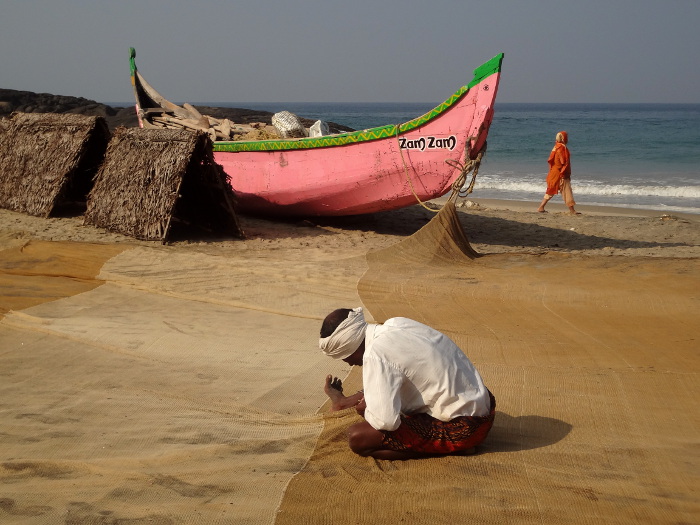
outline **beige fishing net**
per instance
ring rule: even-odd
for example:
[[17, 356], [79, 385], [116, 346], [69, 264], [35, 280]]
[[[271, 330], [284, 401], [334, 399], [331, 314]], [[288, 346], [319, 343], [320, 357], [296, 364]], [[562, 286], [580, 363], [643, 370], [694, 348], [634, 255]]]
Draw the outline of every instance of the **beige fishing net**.
[[310, 456], [324, 420], [316, 411], [326, 399], [322, 389], [325, 374], [346, 375], [347, 365], [329, 362], [316, 348], [321, 317], [339, 303], [358, 303], [354, 281], [341, 277], [363, 261], [351, 260], [333, 266], [335, 288], [324, 287], [330, 271], [298, 260], [294, 272], [284, 272], [289, 261], [259, 260], [253, 267], [245, 257], [223, 257], [163, 248], [33, 242], [0, 252], [1, 276], [13, 282], [0, 332], [0, 523], [272, 523], [286, 484]]
[[[4, 317], [0, 322], [0, 521], [4, 523], [217, 523], [255, 524], [370, 523], [374, 524], [507, 523], [694, 523], [700, 514], [697, 495], [699, 464], [697, 260], [567, 256], [562, 254], [478, 255], [471, 250], [450, 204], [422, 230], [394, 245], [358, 258], [351, 252], [306, 252], [300, 237], [298, 250], [242, 249], [220, 253], [206, 249], [51, 242], [6, 243], [0, 257]], [[410, 316], [448, 333], [472, 359], [497, 399], [496, 425], [475, 456], [393, 462], [358, 457], [348, 450], [344, 429], [359, 418], [352, 410], [328, 414], [322, 387], [326, 373], [343, 377], [348, 392], [361, 388], [361, 372], [322, 356], [316, 346], [321, 319], [334, 308], [361, 304], [378, 322], [395, 315]]]
[[[687, 337], [689, 329], [696, 335], [696, 300], [698, 261], [666, 261], [667, 276], [659, 280], [650, 263], [626, 259], [575, 259], [564, 256], [475, 255], [467, 243], [450, 204], [420, 232], [393, 246], [367, 255], [368, 267], [358, 286], [362, 301], [378, 321], [397, 315], [412, 317], [447, 332], [472, 359], [497, 399], [496, 423], [476, 456], [390, 462], [357, 457], [346, 448], [344, 429], [359, 418], [351, 412], [328, 419], [310, 462], [292, 481], [280, 508], [277, 524], [346, 523], [480, 523], [692, 523], [700, 514], [700, 503], [694, 495], [699, 485], [697, 339]], [[350, 378], [357, 387], [361, 372], [354, 369]]]

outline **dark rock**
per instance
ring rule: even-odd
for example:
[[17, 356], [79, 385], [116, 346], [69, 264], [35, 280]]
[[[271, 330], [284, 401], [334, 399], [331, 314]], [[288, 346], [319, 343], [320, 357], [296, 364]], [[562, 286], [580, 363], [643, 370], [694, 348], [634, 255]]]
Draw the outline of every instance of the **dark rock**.
[[[139, 126], [134, 106], [117, 108], [81, 97], [75, 97], [6, 89], [0, 89], [0, 118], [7, 117], [14, 111], [27, 112], [60, 113], [75, 113], [90, 116], [104, 116], [111, 131], [118, 126], [133, 127]], [[204, 106], [196, 106], [200, 113], [222, 119], [226, 118], [236, 123], [247, 124], [254, 122], [263, 122], [271, 125], [272, 112], [261, 111], [242, 108], [228, 108]], [[334, 133], [354, 131], [354, 129], [336, 123], [328, 122], [330, 131]], [[315, 122], [311, 119], [301, 118], [305, 126], [309, 127]]]

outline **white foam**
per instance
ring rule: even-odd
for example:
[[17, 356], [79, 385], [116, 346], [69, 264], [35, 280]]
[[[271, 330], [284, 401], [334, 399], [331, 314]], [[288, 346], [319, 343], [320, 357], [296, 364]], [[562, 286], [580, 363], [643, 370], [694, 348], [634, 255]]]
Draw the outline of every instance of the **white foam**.
[[[662, 197], [684, 199], [700, 199], [700, 185], [667, 186], [659, 185], [608, 184], [603, 182], [591, 181], [580, 181], [572, 180], [572, 187], [575, 193], [581, 195], [624, 196]], [[533, 177], [524, 176], [513, 180], [505, 180], [500, 177], [485, 177], [476, 179], [478, 187], [483, 189], [533, 193], [542, 193], [546, 187], [545, 181], [539, 177], [536, 181]]]

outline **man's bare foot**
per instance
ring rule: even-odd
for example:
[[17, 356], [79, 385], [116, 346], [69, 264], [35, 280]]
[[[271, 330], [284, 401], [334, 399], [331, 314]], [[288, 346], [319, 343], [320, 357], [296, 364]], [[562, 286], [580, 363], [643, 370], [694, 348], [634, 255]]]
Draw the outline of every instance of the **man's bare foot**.
[[342, 382], [339, 378], [328, 375], [325, 380], [324, 391], [331, 400], [331, 410], [334, 411], [343, 410], [346, 406], [346, 398], [343, 394]]
[[546, 213], [548, 212], [544, 209], [538, 209], [537, 211], [540, 213]]
[[359, 391], [349, 396], [345, 396], [343, 393], [343, 389], [342, 382], [339, 378], [328, 375], [325, 380], [324, 391], [331, 400], [331, 411], [337, 411], [359, 406], [363, 406], [359, 404], [364, 400], [364, 391]]
[[[331, 388], [338, 391], [338, 392], [343, 393], [343, 389], [342, 380], [339, 378], [328, 375], [326, 379], [326, 387]], [[327, 395], [329, 393], [326, 391]]]

